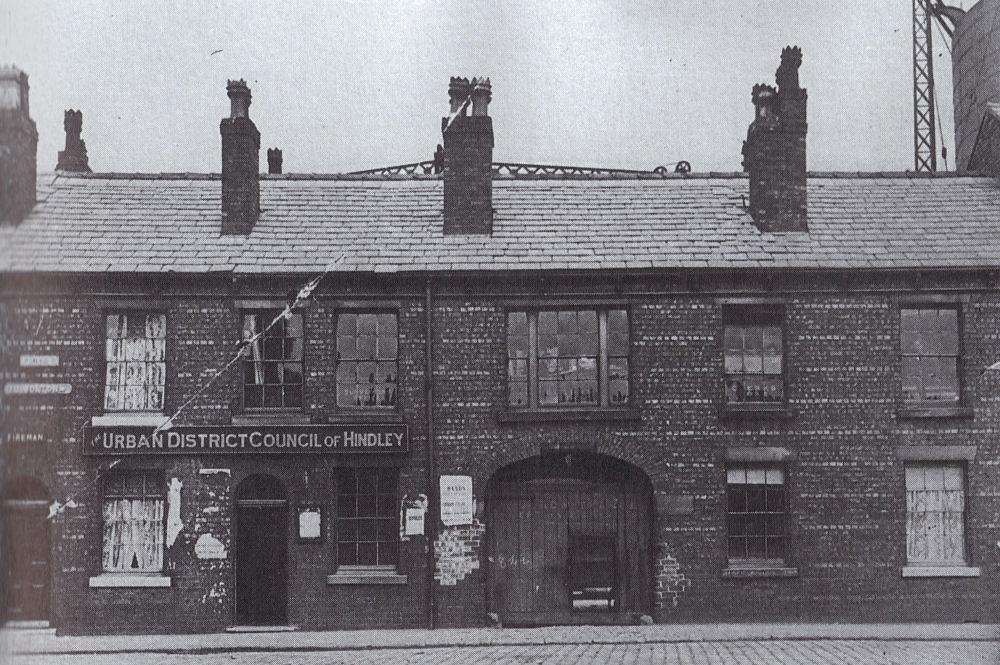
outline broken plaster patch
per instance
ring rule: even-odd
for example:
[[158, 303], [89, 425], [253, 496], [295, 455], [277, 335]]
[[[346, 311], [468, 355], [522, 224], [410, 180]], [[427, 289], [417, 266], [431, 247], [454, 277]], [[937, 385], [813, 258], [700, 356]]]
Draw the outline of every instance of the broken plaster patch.
[[199, 536], [195, 546], [195, 553], [198, 559], [204, 560], [215, 559], [223, 559], [227, 558], [227, 553], [225, 548], [221, 542], [211, 534], [206, 533]]
[[448, 527], [444, 528], [435, 542], [435, 578], [443, 586], [455, 586], [470, 573], [480, 568], [480, 547], [486, 528], [485, 524], [474, 518], [471, 525]]
[[180, 517], [181, 490], [183, 485], [178, 478], [171, 478], [168, 497], [168, 511], [166, 529], [166, 543], [167, 547], [172, 547], [178, 535], [183, 528], [183, 524]]

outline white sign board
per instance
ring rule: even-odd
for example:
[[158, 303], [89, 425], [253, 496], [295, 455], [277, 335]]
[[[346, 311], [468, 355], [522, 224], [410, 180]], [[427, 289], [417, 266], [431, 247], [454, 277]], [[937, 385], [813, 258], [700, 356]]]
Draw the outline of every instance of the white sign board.
[[55, 355], [20, 355], [20, 366], [23, 368], [48, 367], [59, 367], [59, 356]]
[[449, 476], [441, 475], [440, 480], [440, 495], [441, 519], [444, 525], [451, 526], [472, 524], [473, 506], [472, 481], [470, 476]]
[[302, 509], [299, 513], [299, 538], [304, 539], [318, 539], [322, 537], [321, 526], [322, 521], [320, 509]]
[[7, 383], [4, 387], [4, 395], [58, 395], [69, 394], [72, 389], [71, 384], [61, 383]]
[[424, 535], [424, 522], [425, 510], [422, 508], [406, 508], [405, 513], [405, 528], [404, 535], [408, 536], [419, 535]]

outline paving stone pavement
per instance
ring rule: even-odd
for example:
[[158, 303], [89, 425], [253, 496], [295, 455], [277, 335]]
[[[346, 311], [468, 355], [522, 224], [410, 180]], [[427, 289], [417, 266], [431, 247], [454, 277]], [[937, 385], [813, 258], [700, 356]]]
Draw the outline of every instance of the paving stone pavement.
[[251, 663], [263, 665], [537, 665], [644, 665], [760, 665], [764, 664], [817, 665], [1000, 665], [1000, 642], [983, 641], [849, 640], [817, 640], [724, 641], [630, 644], [509, 645], [486, 647], [467, 646], [320, 651], [246, 652], [191, 654], [138, 653], [72, 654], [26, 654], [13, 656], [10, 665], [108, 665], [126, 662], [138, 665], [160, 665], [168, 660], [173, 665], [218, 665], [234, 663]]

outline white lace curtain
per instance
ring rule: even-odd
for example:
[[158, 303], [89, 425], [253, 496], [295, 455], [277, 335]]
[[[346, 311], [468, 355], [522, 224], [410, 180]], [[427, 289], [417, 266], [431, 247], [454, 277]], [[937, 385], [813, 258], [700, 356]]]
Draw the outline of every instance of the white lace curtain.
[[164, 314], [123, 313], [107, 315], [106, 356], [107, 361], [105, 406], [106, 410], [145, 411], [162, 411], [165, 380], [165, 341], [166, 323]]
[[164, 499], [145, 499], [111, 498], [104, 501], [104, 540], [103, 567], [106, 572], [159, 572], [163, 566], [163, 523]]
[[906, 468], [907, 522], [907, 558], [910, 563], [955, 565], [965, 563], [964, 530], [964, 496], [963, 469], [959, 466], [930, 467], [916, 466]]

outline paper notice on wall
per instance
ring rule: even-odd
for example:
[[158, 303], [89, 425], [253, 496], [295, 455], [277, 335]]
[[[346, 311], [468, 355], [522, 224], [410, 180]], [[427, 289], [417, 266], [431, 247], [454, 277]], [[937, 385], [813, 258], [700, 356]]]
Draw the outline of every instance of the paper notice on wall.
[[322, 535], [321, 527], [322, 519], [320, 509], [302, 509], [299, 513], [299, 538], [306, 539], [319, 539]]
[[422, 508], [407, 508], [405, 511], [405, 536], [424, 535], [425, 510]]
[[180, 516], [181, 490], [183, 485], [177, 478], [172, 478], [169, 485], [168, 502], [168, 509], [166, 529], [166, 546], [171, 548], [183, 526]]
[[440, 480], [440, 494], [441, 516], [442, 523], [447, 526], [467, 525], [472, 523], [473, 509], [472, 480], [470, 476], [450, 476], [441, 475]]

